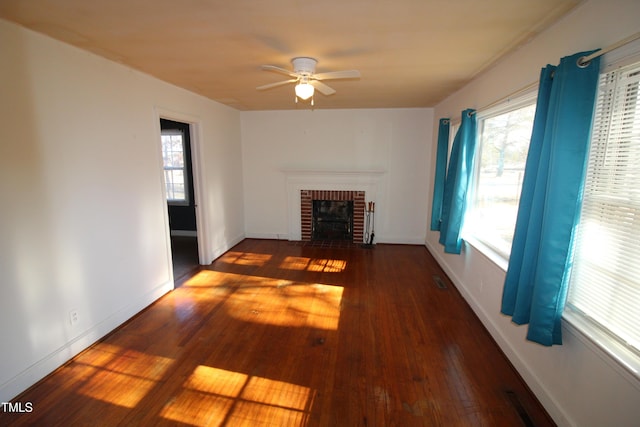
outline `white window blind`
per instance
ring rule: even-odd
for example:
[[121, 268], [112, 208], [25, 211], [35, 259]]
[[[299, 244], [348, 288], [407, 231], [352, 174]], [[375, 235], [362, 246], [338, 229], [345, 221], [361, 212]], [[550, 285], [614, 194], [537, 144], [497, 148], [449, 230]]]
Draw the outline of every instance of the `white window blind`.
[[638, 88], [640, 83], [640, 62], [601, 75], [592, 136], [580, 223], [577, 230], [573, 266], [570, 279], [567, 306], [635, 351], [640, 351], [640, 101]]

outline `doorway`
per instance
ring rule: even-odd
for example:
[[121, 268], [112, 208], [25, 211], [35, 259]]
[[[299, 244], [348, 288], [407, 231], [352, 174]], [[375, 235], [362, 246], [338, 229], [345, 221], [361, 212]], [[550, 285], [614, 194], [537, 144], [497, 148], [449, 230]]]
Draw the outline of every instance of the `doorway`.
[[191, 142], [190, 125], [186, 123], [160, 118], [164, 175], [166, 189], [168, 214], [171, 237], [171, 246], [174, 278], [174, 282], [178, 283], [199, 268], [199, 262], [196, 219], [196, 206], [194, 186]]

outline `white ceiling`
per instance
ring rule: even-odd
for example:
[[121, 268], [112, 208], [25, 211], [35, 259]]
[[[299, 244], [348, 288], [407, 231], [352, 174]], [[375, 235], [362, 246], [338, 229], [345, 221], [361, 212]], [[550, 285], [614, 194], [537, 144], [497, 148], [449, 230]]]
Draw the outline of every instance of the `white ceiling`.
[[361, 79], [324, 81], [338, 91], [332, 96], [315, 95], [315, 108], [393, 108], [434, 106], [503, 56], [524, 43], [575, 7], [581, 0], [210, 0], [0, 0], [0, 17], [126, 65], [239, 110], [268, 110], [306, 108], [305, 104], [294, 104], [293, 84], [257, 92], [257, 86], [288, 79], [283, 74], [260, 70], [263, 63], [291, 69], [290, 58], [310, 55], [318, 60], [317, 72], [359, 69]]

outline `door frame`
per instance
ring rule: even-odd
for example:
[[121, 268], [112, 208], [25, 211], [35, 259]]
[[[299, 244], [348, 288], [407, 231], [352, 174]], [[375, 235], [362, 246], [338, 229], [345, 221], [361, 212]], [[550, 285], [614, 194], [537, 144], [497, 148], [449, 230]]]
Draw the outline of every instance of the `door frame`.
[[[192, 168], [192, 176], [194, 191], [194, 200], [196, 223], [196, 232], [197, 240], [199, 265], [205, 265], [211, 262], [209, 259], [210, 255], [206, 249], [209, 247], [207, 236], [206, 210], [203, 185], [204, 177], [201, 156], [201, 126], [199, 118], [191, 115], [174, 111], [159, 107], [155, 107], [155, 124], [158, 136], [157, 141], [158, 146], [161, 154], [161, 132], [160, 119], [165, 119], [184, 123], [189, 125], [191, 158]], [[166, 187], [164, 184], [164, 167], [161, 155], [159, 164], [162, 181], [162, 191], [163, 203], [166, 226], [167, 240], [169, 247], [170, 262], [172, 256], [170, 247], [171, 243], [171, 239], [168, 215], [168, 211], [166, 208]]]

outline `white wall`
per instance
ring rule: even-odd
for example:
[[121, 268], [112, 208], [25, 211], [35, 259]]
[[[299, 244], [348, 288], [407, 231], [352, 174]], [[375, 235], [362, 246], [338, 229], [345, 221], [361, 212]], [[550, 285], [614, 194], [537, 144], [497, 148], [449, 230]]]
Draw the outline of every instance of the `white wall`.
[[432, 137], [433, 109], [377, 109], [266, 111], [241, 113], [246, 229], [246, 236], [268, 238], [290, 238], [287, 220], [286, 170], [315, 171], [382, 171], [377, 187], [375, 228], [376, 242], [423, 244], [427, 214], [428, 166], [430, 162], [429, 142]]
[[[461, 256], [444, 254], [438, 242], [438, 234], [429, 231], [426, 243], [507, 355], [558, 424], [562, 426], [637, 426], [640, 419], [640, 383], [575, 330], [567, 325], [564, 329], [564, 345], [549, 348], [525, 341], [525, 328], [514, 326], [507, 317], [500, 314], [500, 304], [505, 273], [474, 248], [466, 244]], [[639, 31], [640, 3], [636, 0], [594, 0], [586, 2], [560, 23], [554, 26], [477, 78], [471, 83], [436, 106], [434, 120], [444, 117], [457, 117], [464, 108], [481, 108], [518, 90], [537, 80], [541, 68], [549, 63], [557, 65], [559, 58], [581, 51], [605, 47]], [[431, 149], [431, 158], [435, 159], [435, 142]]]
[[[244, 237], [241, 175], [240, 120], [238, 112], [124, 67], [0, 20], [0, 139], [0, 343], [0, 402], [10, 399], [173, 287], [167, 217], [163, 193], [158, 118], [160, 114], [196, 123], [202, 182], [199, 198], [206, 254], [209, 261]], [[78, 310], [79, 322], [71, 326], [69, 311]]]

